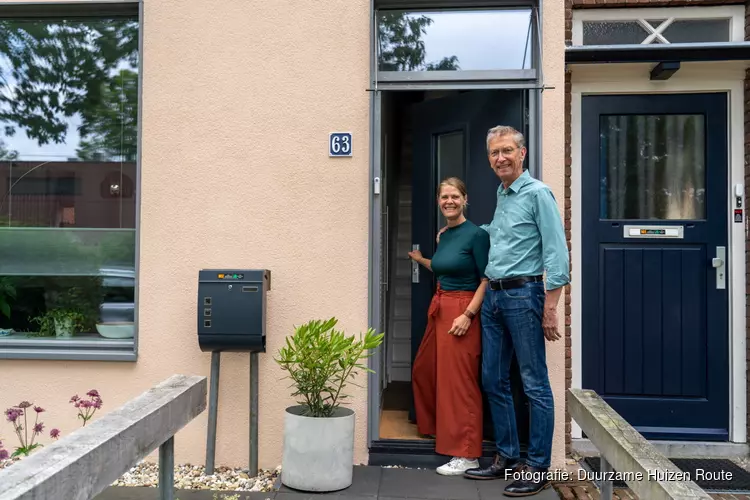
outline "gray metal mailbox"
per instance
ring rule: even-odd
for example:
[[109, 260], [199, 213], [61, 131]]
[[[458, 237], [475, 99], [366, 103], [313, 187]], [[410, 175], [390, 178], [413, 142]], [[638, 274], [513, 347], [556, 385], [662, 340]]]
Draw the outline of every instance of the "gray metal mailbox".
[[198, 304], [198, 338], [200, 349], [204, 351], [251, 352], [266, 352], [266, 293], [270, 288], [271, 271], [264, 270], [206, 269], [199, 271]]

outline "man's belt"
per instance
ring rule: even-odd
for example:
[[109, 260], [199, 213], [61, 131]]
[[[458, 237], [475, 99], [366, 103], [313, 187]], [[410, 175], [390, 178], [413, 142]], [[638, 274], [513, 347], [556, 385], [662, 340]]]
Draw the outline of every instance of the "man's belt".
[[543, 282], [543, 275], [538, 275], [536, 276], [526, 276], [495, 280], [489, 280], [489, 286], [491, 290], [502, 290], [519, 288], [527, 283], [534, 282]]

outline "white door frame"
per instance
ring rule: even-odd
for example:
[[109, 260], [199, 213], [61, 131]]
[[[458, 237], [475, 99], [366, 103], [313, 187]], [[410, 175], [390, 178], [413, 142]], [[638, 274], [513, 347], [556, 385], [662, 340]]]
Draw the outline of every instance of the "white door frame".
[[[667, 81], [650, 81], [648, 77], [652, 64], [634, 64], [584, 65], [572, 67], [571, 114], [571, 231], [573, 282], [571, 299], [572, 387], [580, 389], [582, 374], [582, 345], [581, 336], [582, 300], [580, 270], [584, 270], [581, 261], [581, 101], [582, 95], [607, 94], [714, 92], [726, 92], [728, 99], [728, 157], [729, 161], [727, 223], [729, 227], [727, 288], [729, 295], [729, 355], [730, 367], [728, 371], [730, 398], [729, 441], [736, 443], [746, 443], [746, 389], [745, 250], [747, 211], [743, 194], [744, 224], [733, 223], [734, 190], [737, 184], [744, 186], [744, 87], [745, 63], [714, 63], [683, 63], [681, 69]], [[581, 428], [572, 421], [572, 438], [582, 438]]]

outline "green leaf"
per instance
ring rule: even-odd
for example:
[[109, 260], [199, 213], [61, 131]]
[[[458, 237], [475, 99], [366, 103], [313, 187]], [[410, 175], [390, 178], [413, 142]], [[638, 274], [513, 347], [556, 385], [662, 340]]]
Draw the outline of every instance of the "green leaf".
[[297, 403], [305, 407], [305, 414], [315, 417], [328, 417], [334, 414], [336, 410], [349, 396], [343, 392], [347, 385], [358, 373], [353, 369], [370, 371], [359, 362], [371, 356], [371, 350], [380, 346], [384, 338], [383, 334], [376, 335], [372, 328], [358, 339], [335, 328], [339, 321], [334, 317], [326, 320], [312, 320], [295, 328], [294, 333], [286, 338], [284, 346], [280, 348], [275, 360], [292, 381], [292, 397], [302, 396]]

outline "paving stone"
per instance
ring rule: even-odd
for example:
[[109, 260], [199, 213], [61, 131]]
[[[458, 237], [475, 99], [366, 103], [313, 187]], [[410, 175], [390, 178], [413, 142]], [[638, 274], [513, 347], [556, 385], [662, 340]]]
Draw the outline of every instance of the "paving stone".
[[383, 497], [431, 499], [474, 500], [480, 500], [479, 491], [477, 487], [478, 481], [469, 480], [462, 477], [452, 477], [439, 475], [433, 470], [399, 469], [382, 469], [379, 495]]
[[600, 490], [594, 485], [590, 485], [586, 487], [586, 490], [592, 500], [600, 500]]
[[[335, 492], [320, 494], [315, 494], [317, 499], [324, 495], [334, 497], [346, 496], [347, 498], [352, 497], [376, 497], [378, 494], [383, 468], [377, 467], [354, 466], [352, 485], [347, 489]], [[291, 493], [297, 495], [295, 498], [300, 498], [299, 495], [308, 493], [294, 490], [283, 485], [279, 482], [280, 486], [278, 489], [278, 494]], [[286, 498], [282, 496], [276, 498]]]
[[[188, 490], [176, 489], [174, 496], [175, 500], [213, 500], [216, 493], [219, 500], [235, 495], [239, 495], [237, 500], [263, 500], [267, 499], [271, 500], [274, 498], [275, 492], [262, 493], [264, 492], [228, 491], [217, 492], [208, 490]], [[93, 500], [159, 500], [159, 489], [151, 487], [109, 487], [96, 496]]]
[[617, 496], [619, 500], [637, 500], [636, 496], [631, 490], [623, 488], [618, 489], [614, 489], [613, 493]]
[[562, 500], [576, 500], [575, 494], [571, 488], [567, 486], [563, 486], [556, 488], [561, 497]]
[[587, 488], [584, 486], [575, 486], [573, 489], [576, 495], [576, 498], [582, 500], [590, 500], [590, 498], [588, 494], [587, 493]]
[[[340, 492], [332, 493], [317, 493], [295, 492], [277, 492], [273, 500], [373, 500], [378, 497], [353, 495], [346, 493], [346, 489]], [[245, 500], [241, 496], [239, 500]]]

